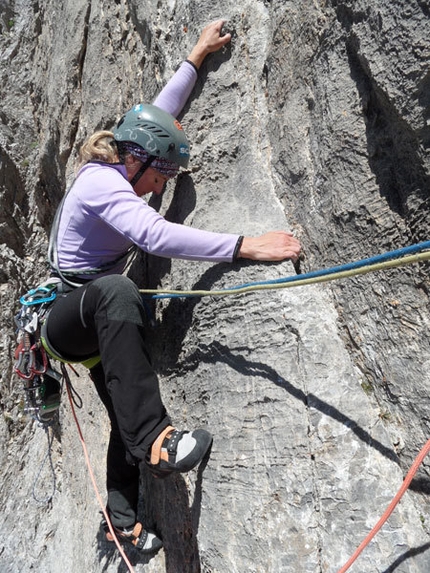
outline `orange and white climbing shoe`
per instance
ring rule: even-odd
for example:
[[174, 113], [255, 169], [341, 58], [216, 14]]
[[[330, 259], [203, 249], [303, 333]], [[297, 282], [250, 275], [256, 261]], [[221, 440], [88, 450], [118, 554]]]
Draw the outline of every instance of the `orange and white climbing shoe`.
[[212, 437], [210, 433], [205, 430], [201, 429], [190, 431], [181, 431], [177, 430], [171, 426], [167, 426], [160, 434], [154, 442], [151, 448], [150, 455], [146, 462], [149, 467], [152, 474], [156, 477], [166, 477], [173, 472], [188, 472], [200, 463], [209, 449], [212, 443]]
[[[147, 554], [154, 553], [160, 549], [163, 545], [162, 541], [157, 537], [155, 533], [145, 530], [141, 523], [137, 522], [131, 529], [113, 527], [115, 534], [120, 542], [125, 542], [131, 544], [143, 554]], [[105, 519], [103, 519], [102, 526], [108, 541], [113, 542], [114, 539]]]

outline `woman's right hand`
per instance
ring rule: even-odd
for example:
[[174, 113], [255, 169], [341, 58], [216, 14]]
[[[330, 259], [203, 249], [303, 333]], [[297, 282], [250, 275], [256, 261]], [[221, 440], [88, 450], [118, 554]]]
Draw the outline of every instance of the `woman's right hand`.
[[244, 237], [237, 257], [261, 261], [281, 261], [287, 259], [291, 259], [294, 263], [298, 260], [301, 250], [300, 242], [289, 232], [283, 231], [273, 231], [264, 234], [258, 237]]

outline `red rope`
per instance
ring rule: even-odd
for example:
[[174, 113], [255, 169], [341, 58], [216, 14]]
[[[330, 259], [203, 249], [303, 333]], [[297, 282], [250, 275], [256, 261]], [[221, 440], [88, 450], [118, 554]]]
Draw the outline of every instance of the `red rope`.
[[387, 520], [408, 488], [419, 467], [428, 453], [430, 452], [430, 440], [428, 440], [424, 447], [421, 450], [411, 467], [401, 487], [392, 501], [380, 519], [356, 550], [352, 556], [348, 561], [337, 573], [345, 573], [351, 566]]
[[134, 573], [134, 570], [124, 551], [119, 542], [112, 525], [99, 491], [97, 485], [90, 461], [88, 452], [81, 428], [76, 413], [70, 388], [70, 381], [65, 367], [64, 365], [63, 373], [66, 379], [66, 386], [70, 404], [71, 406], [73, 416], [77, 427], [79, 436], [88, 470], [96, 496], [108, 526], [109, 530], [118, 549], [128, 568], [130, 573]]

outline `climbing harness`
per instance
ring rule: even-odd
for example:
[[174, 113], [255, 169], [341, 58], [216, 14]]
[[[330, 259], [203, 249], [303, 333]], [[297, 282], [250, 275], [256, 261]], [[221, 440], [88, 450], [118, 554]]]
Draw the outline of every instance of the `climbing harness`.
[[[56, 490], [56, 477], [52, 457], [53, 432], [52, 427], [61, 403], [62, 381], [65, 380], [69, 397], [77, 408], [82, 408], [82, 400], [74, 388], [68, 375], [64, 363], [61, 363], [61, 373], [51, 367], [51, 358], [61, 360], [47, 348], [42, 334], [52, 304], [63, 287], [59, 278], [52, 278], [35, 288], [30, 290], [19, 299], [21, 307], [15, 318], [17, 329], [17, 346], [15, 352], [14, 372], [23, 380], [24, 392], [24, 411], [39, 423], [45, 431], [47, 438], [47, 451], [40, 465], [33, 483], [32, 494], [36, 502], [46, 504], [51, 502]], [[48, 465], [50, 479], [42, 476], [42, 470]], [[41, 490], [49, 490], [42, 497]]]
[[29, 414], [38, 422], [43, 425], [51, 424], [60, 405], [62, 375], [57, 371], [53, 369], [46, 351], [42, 344], [40, 336], [41, 324], [46, 318], [50, 306], [56, 297], [57, 284], [55, 279], [29, 291], [20, 298], [21, 307], [15, 318], [15, 323], [17, 327], [17, 344], [15, 355], [14, 371], [23, 381], [25, 398], [24, 411]]

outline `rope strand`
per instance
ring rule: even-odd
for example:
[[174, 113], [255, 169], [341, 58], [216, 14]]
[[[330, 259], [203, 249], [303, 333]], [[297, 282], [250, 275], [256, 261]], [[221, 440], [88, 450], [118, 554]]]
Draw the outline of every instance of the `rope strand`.
[[[157, 299], [236, 295], [256, 291], [288, 288], [347, 278], [390, 268], [394, 268], [414, 263], [430, 260], [430, 241], [422, 243], [352, 263], [312, 272], [301, 275], [266, 281], [246, 284], [220, 290], [174, 290], [140, 289], [140, 293], [146, 298]], [[351, 557], [337, 573], [345, 573], [351, 566], [388, 519], [406, 491], [424, 459], [430, 451], [430, 439], [420, 452], [410, 469], [401, 487], [381, 518], [359, 546]], [[70, 403], [90, 476], [96, 496], [113, 538], [130, 572], [134, 573], [134, 569], [125, 554], [118, 540], [98, 490], [82, 431], [75, 410], [75, 406], [80, 407], [79, 403], [73, 395], [74, 390], [64, 363], [61, 367], [65, 381]], [[49, 444], [48, 453], [51, 453]]]
[[95, 494], [101, 508], [101, 510], [106, 521], [110, 532], [117, 547], [123, 559], [127, 566], [130, 573], [134, 573], [134, 569], [119, 542], [112, 525], [109, 516], [99, 492], [87, 449], [79, 421], [76, 414], [74, 401], [70, 387], [71, 387], [71, 383], [69, 375], [66, 368], [66, 364], [61, 363], [61, 369], [66, 382], [66, 387], [73, 416], [75, 421], [88, 470]]
[[[210, 296], [214, 297], [243, 294], [255, 291], [270, 290], [302, 286], [348, 278], [368, 273], [430, 260], [430, 241], [422, 243], [355, 262], [294, 276], [271, 280], [246, 284], [220, 290], [197, 290], [139, 289], [144, 298], [156, 299], [201, 297]], [[363, 541], [349, 560], [337, 573], [345, 573], [351, 566], [387, 520], [408, 488], [421, 463], [430, 450], [430, 439], [419, 454], [407, 475], [399, 491], [376, 525]]]
[[[50, 438], [49, 433], [49, 426], [43, 426], [47, 437], [48, 444], [47, 451], [34, 480], [32, 490], [32, 495], [34, 500], [39, 503], [43, 504], [47, 504], [51, 502], [55, 494], [56, 490], [56, 480], [55, 471], [52, 459], [52, 445], [54, 437], [53, 431]], [[51, 477], [52, 491], [49, 495], [48, 493], [44, 498], [39, 498], [37, 495], [36, 490], [43, 468], [48, 459], [49, 463]]]
[[180, 298], [235, 295], [256, 291], [269, 290], [302, 286], [352, 277], [368, 273], [430, 260], [430, 251], [420, 252], [399, 257], [398, 253], [429, 249], [430, 241], [403, 249], [352, 263], [299, 275], [266, 281], [250, 283], [220, 290], [198, 290], [140, 289], [140, 293], [147, 298], [155, 299], [172, 298]]
[[392, 501], [380, 519], [356, 550], [352, 556], [342, 568], [337, 573], [345, 573], [356, 560], [361, 553], [374, 537], [375, 536], [392, 513], [409, 486], [419, 467], [427, 455], [430, 451], [430, 440], [428, 440], [424, 447], [421, 450], [411, 467], [401, 487]]

